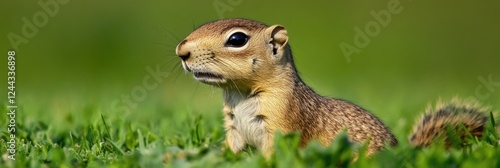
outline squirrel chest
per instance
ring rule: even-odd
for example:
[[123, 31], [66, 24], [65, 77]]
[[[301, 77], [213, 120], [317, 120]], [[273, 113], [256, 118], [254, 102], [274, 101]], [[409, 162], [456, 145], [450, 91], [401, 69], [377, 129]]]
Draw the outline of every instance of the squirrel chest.
[[233, 131], [235, 136], [234, 140], [240, 141], [239, 143], [243, 145], [247, 145], [246, 144], [258, 147], [261, 145], [266, 132], [265, 126], [266, 124], [263, 116], [259, 114], [260, 104], [258, 97], [249, 97], [239, 92], [236, 91], [234, 92], [225, 93], [225, 101], [223, 110], [225, 115], [226, 125], [226, 129], [232, 129], [227, 131]]

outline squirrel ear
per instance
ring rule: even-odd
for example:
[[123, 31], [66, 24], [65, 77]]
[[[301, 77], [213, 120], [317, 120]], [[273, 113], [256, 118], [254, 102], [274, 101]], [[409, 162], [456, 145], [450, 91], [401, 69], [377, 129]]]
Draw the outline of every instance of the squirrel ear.
[[268, 42], [272, 50], [272, 52], [273, 56], [280, 57], [284, 54], [285, 48], [287, 44], [288, 40], [287, 30], [282, 26], [280, 25], [275, 25], [268, 27], [266, 30], [266, 36], [267, 34], [269, 38]]

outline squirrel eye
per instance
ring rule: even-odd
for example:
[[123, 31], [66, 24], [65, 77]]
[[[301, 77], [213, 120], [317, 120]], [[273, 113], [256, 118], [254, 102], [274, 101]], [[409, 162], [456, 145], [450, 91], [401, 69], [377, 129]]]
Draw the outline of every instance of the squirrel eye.
[[237, 32], [233, 34], [228, 38], [228, 39], [225, 44], [225, 46], [234, 47], [241, 47], [245, 45], [246, 44], [248, 40], [248, 36], [245, 34], [241, 32]]

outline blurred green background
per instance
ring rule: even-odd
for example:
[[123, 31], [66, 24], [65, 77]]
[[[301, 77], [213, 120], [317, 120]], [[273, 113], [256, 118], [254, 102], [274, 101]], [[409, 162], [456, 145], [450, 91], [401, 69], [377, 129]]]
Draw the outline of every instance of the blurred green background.
[[[414, 118], [429, 103], [441, 98], [448, 99], [456, 95], [463, 97], [475, 97], [485, 104], [489, 104], [500, 110], [500, 22], [499, 1], [445, 1], [403, 0], [399, 1], [402, 12], [391, 15], [391, 20], [386, 27], [381, 27], [380, 31], [359, 54], [353, 54], [349, 64], [338, 45], [343, 42], [354, 45], [355, 26], [364, 30], [367, 23], [375, 20], [370, 11], [387, 10], [389, 1], [318, 1], [306, 3], [297, 1], [234, 1], [228, 0], [206, 1], [162, 1], [158, 0], [136, 1], [111, 0], [105, 1], [92, 0], [88, 1], [69, 0], [68, 4], [61, 4], [53, 17], [48, 16], [48, 23], [39, 28], [35, 36], [18, 45], [17, 56], [17, 103], [22, 106], [18, 116], [29, 120], [39, 120], [55, 124], [66, 123], [66, 114], [96, 116], [95, 110], [106, 115], [122, 116], [140, 122], [155, 120], [170, 122], [168, 112], [159, 112], [153, 109], [160, 107], [168, 109], [173, 113], [200, 113], [204, 115], [220, 115], [221, 101], [220, 90], [194, 81], [190, 74], [184, 73], [175, 54], [175, 46], [196, 27], [213, 20], [232, 17], [254, 19], [270, 25], [281, 24], [287, 28], [298, 68], [304, 80], [322, 95], [350, 100], [373, 112], [397, 132], [407, 132]], [[22, 1], [6, 0], [0, 4], [0, 47], [5, 56], [0, 62], [3, 67], [0, 76], [4, 81], [0, 94], [6, 96], [6, 84], [7, 51], [14, 48], [7, 37], [10, 32], [22, 36], [23, 16], [31, 21], [36, 13], [44, 10], [36, 1]], [[158, 65], [166, 73], [154, 89], [148, 90], [142, 101], [134, 101], [138, 105], [128, 111], [113, 110], [113, 103], [134, 92], [134, 87], [143, 87], [143, 79], [150, 74], [145, 68], [155, 69]], [[489, 80], [490, 76], [497, 85], [485, 87], [479, 78]], [[489, 94], [480, 98], [476, 96], [478, 86], [481, 94]], [[82, 109], [93, 109], [87, 114], [81, 114]], [[83, 117], [71, 122], [88, 122]], [[218, 14], [214, 4], [218, 4], [220, 10]], [[399, 139], [406, 135], [398, 134]], [[215, 122], [223, 124], [221, 119]], [[2, 103], [6, 102], [3, 96]]]

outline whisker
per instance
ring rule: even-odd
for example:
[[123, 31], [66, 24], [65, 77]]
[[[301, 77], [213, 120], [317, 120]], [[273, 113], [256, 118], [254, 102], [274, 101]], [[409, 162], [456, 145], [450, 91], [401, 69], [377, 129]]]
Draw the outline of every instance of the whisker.
[[165, 46], [173, 48], [177, 47], [175, 45], [159, 42], [150, 42], [150, 44], [161, 45], [161, 46]]
[[177, 76], [180, 76], [181, 73], [185, 71], [180, 67], [183, 66], [179, 63], [177, 64], [175, 64], [172, 70], [172, 71], [177, 70]]
[[173, 57], [169, 57], [167, 61], [168, 62], [180, 63], [180, 61], [173, 61], [176, 60], [180, 59], [176, 56], [171, 56]]
[[196, 29], [197, 25], [196, 27], [194, 19], [191, 13], [190, 15], [192, 23], [192, 31], [196, 30]]
[[179, 43], [181, 41], [180, 38], [179, 38], [165, 27], [164, 26], [160, 27], [170, 35], [170, 37], [174, 38], [173, 40], [169, 38], [172, 42], [177, 43]]
[[[215, 59], [212, 59], [216, 62], [220, 63], [221, 65], [226, 66], [224, 67], [231, 70], [235, 67], [231, 66], [230, 65], [230, 64], [222, 60], [213, 58]], [[240, 95], [241, 96], [243, 97], [243, 93], [242, 92], [236, 84], [233, 79], [229, 79], [233, 84], [235, 88], [238, 92]], [[219, 67], [218, 65], [217, 67]]]
[[191, 96], [190, 100], [194, 100], [193, 99], [199, 86], [199, 82], [196, 82], [196, 85], [192, 95]]
[[[173, 53], [175, 53], [175, 51], [171, 49], [164, 49], [163, 51], [165, 55], [169, 55]], [[174, 57], [177, 58], [177, 56]]]
[[169, 70], [171, 74], [177, 67], [175, 67], [179, 64], [181, 64], [172, 60], [174, 59], [171, 59], [168, 61], [163, 65], [161, 67], [162, 71], [163, 69], [167, 69], [167, 70], [171, 67], [173, 67]]
[[[179, 72], [175, 74], [174, 77], [174, 81], [176, 81], [180, 75], [181, 73], [181, 71], [176, 71]], [[179, 64], [177, 64], [173, 67], [178, 67]]]
[[167, 77], [172, 76], [174, 77], [172, 84], [174, 84], [177, 79], [177, 78], [181, 72], [182, 71], [180, 67], [181, 63], [178, 61], [174, 61], [175, 59], [179, 59], [176, 57], [170, 57], [166, 62], [164, 65], [161, 65], [161, 69], [164, 70], [166, 70], [165, 69], [169, 71]]
[[240, 95], [241, 96], [243, 97], [243, 95], [241, 91], [240, 91], [238, 87], [234, 81], [235, 80], [230, 79], [230, 80], [234, 85], [236, 89]]

